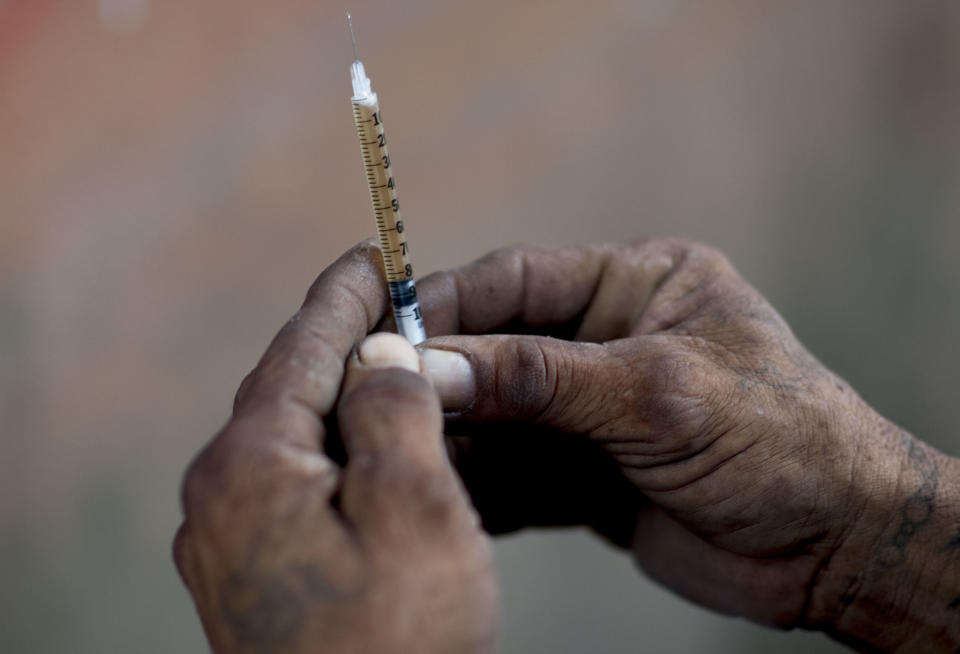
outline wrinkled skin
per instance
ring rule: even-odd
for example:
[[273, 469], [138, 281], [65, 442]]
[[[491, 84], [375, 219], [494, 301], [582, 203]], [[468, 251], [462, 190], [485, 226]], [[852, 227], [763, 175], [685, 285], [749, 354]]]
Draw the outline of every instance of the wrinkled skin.
[[[349, 458], [345, 466], [337, 466], [323, 452], [324, 418], [331, 418], [349, 352], [381, 317], [387, 306], [375, 247], [365, 243], [345, 255], [318, 279], [302, 308], [281, 331], [238, 394], [232, 419], [189, 467], [183, 486], [184, 522], [173, 545], [176, 564], [191, 593], [212, 648], [217, 652], [273, 652], [473, 654], [492, 650], [497, 626], [498, 603], [489, 543], [445, 454], [442, 437], [442, 414], [436, 393], [424, 377], [387, 359], [372, 368], [356, 358], [351, 365], [338, 405], [339, 439]], [[415, 351], [402, 341], [414, 366], [420, 369]]]
[[[776, 312], [714, 250], [684, 241], [659, 239], [626, 244], [573, 248], [517, 248], [498, 251], [466, 267], [429, 276], [418, 285], [429, 340], [421, 347], [459, 353], [467, 359], [454, 388], [424, 362], [425, 375], [366, 361], [363, 345], [340, 392], [347, 354], [377, 325], [390, 326], [377, 251], [362, 244], [320, 275], [300, 312], [286, 325], [239, 392], [234, 417], [187, 471], [183, 495], [185, 521], [175, 543], [175, 558], [217, 652], [482, 652], [494, 646], [498, 609], [487, 541], [460, 485], [462, 480], [486, 531], [500, 533], [532, 526], [586, 525], [630, 552], [650, 576], [702, 605], [765, 624], [818, 629], [866, 650], [951, 651], [960, 645], [960, 514], [957, 464], [879, 416], [802, 347]], [[442, 453], [442, 430], [460, 478]], [[340, 430], [327, 439], [324, 453], [325, 424]]]
[[[430, 339], [424, 346], [463, 353], [471, 364], [473, 397], [445, 398], [449, 433], [470, 434], [455, 440], [456, 461], [488, 530], [497, 533], [532, 525], [586, 524], [631, 552], [646, 573], [698, 604], [772, 626], [818, 628], [860, 647], [909, 648], [919, 630], [917, 614], [942, 610], [951, 597], [892, 600], [885, 587], [917, 584], [928, 553], [916, 551], [915, 532], [938, 528], [947, 542], [956, 514], [930, 519], [945, 489], [939, 474], [953, 463], [876, 414], [848, 385], [821, 365], [799, 343], [781, 317], [734, 270], [721, 254], [705, 246], [672, 239], [655, 239], [631, 244], [573, 248], [515, 248], [498, 251], [465, 268], [428, 277], [419, 286], [427, 323], [435, 334], [461, 334]], [[506, 331], [516, 335], [463, 336]], [[954, 616], [939, 616], [956, 627]]]

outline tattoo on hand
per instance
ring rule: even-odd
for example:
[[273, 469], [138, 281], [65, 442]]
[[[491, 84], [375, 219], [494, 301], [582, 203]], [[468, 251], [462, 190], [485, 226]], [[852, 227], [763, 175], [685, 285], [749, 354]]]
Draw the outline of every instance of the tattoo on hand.
[[874, 577], [888, 572], [905, 562], [907, 546], [919, 530], [930, 522], [933, 516], [936, 494], [939, 484], [939, 472], [936, 462], [925, 445], [905, 433], [904, 437], [908, 442], [908, 460], [911, 469], [918, 473], [921, 479], [920, 486], [907, 497], [900, 511], [901, 519], [896, 534], [880, 547], [873, 566]]

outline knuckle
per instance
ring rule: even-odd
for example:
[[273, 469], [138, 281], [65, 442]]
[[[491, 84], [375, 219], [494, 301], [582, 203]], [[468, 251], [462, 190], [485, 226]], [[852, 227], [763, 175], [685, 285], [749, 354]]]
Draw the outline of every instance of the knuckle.
[[380, 456], [371, 453], [365, 454], [361, 463], [370, 502], [381, 512], [387, 514], [393, 513], [399, 502], [405, 510], [414, 513], [421, 522], [432, 524], [448, 524], [462, 511], [464, 500], [461, 491], [449, 471], [435, 465], [425, 466], [411, 466], [409, 462], [393, 457]]
[[416, 503], [421, 518], [425, 523], [437, 526], [446, 526], [455, 522], [460, 512], [463, 503], [460, 494], [452, 481], [445, 476], [435, 475], [419, 475], [410, 480], [409, 495]]
[[520, 266], [524, 257], [526, 248], [518, 245], [513, 245], [495, 249], [482, 257], [481, 261], [496, 265]]
[[641, 394], [641, 400], [639, 404], [640, 416], [644, 421], [661, 429], [681, 430], [681, 427], [698, 425], [705, 418], [706, 400], [712, 393], [712, 385], [711, 372], [699, 358], [686, 352], [667, 351], [654, 354], [648, 364], [649, 378], [652, 382], [651, 387]]
[[188, 467], [181, 484], [181, 503], [185, 514], [188, 518], [197, 512], [211, 493], [211, 482], [208, 459], [207, 450], [199, 454]]
[[540, 414], [550, 406], [555, 390], [555, 384], [550, 381], [556, 377], [556, 372], [548, 363], [548, 359], [541, 344], [535, 339], [519, 338], [505, 341], [497, 353], [497, 368], [503, 370], [512, 370], [509, 376], [501, 375], [496, 379], [495, 395], [505, 414], [528, 418]]
[[222, 501], [228, 494], [229, 488], [230, 470], [235, 467], [236, 454], [227, 441], [227, 431], [219, 434], [195, 457], [186, 470], [181, 486], [181, 501], [185, 515], [188, 520], [194, 515], [207, 516], [213, 503]]
[[[684, 252], [698, 244], [691, 240], [674, 237], [657, 237], [645, 236], [630, 240], [626, 246], [626, 250], [632, 252], [655, 252], [675, 255]], [[610, 247], [618, 247], [615, 244]]]
[[664, 266], [661, 271], [661, 275], [681, 278], [690, 281], [702, 278], [708, 274], [713, 274], [721, 268], [726, 259], [721, 252], [707, 245], [692, 240], [670, 237], [638, 239], [632, 242], [631, 254], [648, 266], [653, 262]]
[[402, 473], [393, 477], [392, 490], [399, 496], [403, 497], [422, 524], [440, 528], [450, 526], [457, 522], [463, 508], [463, 499], [458, 489], [448, 475], [435, 473], [421, 474]]
[[[481, 268], [493, 269], [502, 272], [506, 277], [520, 280], [524, 279], [527, 259], [534, 252], [539, 251], [529, 246], [519, 245], [514, 245], [496, 249], [485, 255], [477, 262]], [[495, 293], [497, 289], [491, 288], [487, 292]]]
[[[281, 452], [262, 448], [242, 459], [231, 453], [223, 453], [226, 448], [215, 441], [189, 467], [182, 482], [181, 499], [186, 523], [191, 525], [191, 539], [216, 546], [225, 545], [245, 532], [245, 527], [283, 509], [285, 492], [302, 483], [303, 475], [283, 461]], [[283, 466], [281, 475], [277, 474], [279, 466]]]
[[189, 531], [186, 523], [183, 523], [176, 532], [172, 546], [172, 551], [174, 563], [181, 577], [189, 584], [188, 577], [190, 572], [189, 555], [189, 546], [188, 542], [189, 536]]
[[315, 280], [311, 285], [307, 293], [307, 300], [309, 301], [319, 296], [330, 283], [330, 278], [338, 269], [337, 264], [343, 264], [357, 266], [364, 268], [372, 268], [377, 266], [380, 257], [379, 248], [374, 239], [367, 239], [358, 243], [342, 255], [335, 264], [325, 269]]
[[669, 347], [658, 348], [650, 353], [649, 376], [656, 389], [670, 391], [682, 391], [686, 389], [694, 393], [713, 383], [713, 370], [708, 360], [694, 349], [696, 341], [692, 340], [693, 344], [683, 342], [671, 343]]
[[687, 259], [693, 264], [710, 272], [728, 275], [735, 271], [727, 255], [715, 247], [699, 243], [690, 243], [686, 250]]
[[251, 371], [244, 377], [239, 386], [235, 395], [233, 406], [233, 413], [236, 414], [242, 405], [255, 379], [255, 371]]
[[719, 271], [734, 270], [727, 256], [719, 249], [701, 242], [682, 238], [668, 237], [650, 238], [646, 237], [631, 241], [631, 246], [634, 251], [648, 254], [654, 252], [668, 255], [673, 260], [675, 268], [690, 268], [707, 271]]

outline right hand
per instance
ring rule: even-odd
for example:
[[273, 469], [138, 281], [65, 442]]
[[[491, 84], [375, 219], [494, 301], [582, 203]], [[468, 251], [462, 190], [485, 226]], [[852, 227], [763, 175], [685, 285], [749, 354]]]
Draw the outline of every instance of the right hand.
[[[498, 251], [464, 268], [427, 277], [419, 285], [426, 325], [436, 337], [424, 343], [424, 364], [448, 409], [448, 433], [469, 433], [473, 438], [457, 441], [457, 462], [487, 529], [494, 532], [534, 525], [586, 523], [631, 550], [647, 573], [700, 604], [769, 625], [831, 628], [862, 581], [864, 563], [890, 519], [881, 513], [897, 506], [898, 485], [937, 473], [926, 448], [877, 415], [841, 380], [809, 355], [772, 307], [714, 250], [682, 241], [663, 239], [620, 245], [562, 249], [518, 248]], [[507, 331], [522, 335], [467, 335]], [[572, 336], [573, 342], [542, 334]]]
[[[379, 250], [370, 243], [362, 243], [325, 270], [311, 289], [302, 308], [280, 331], [254, 371], [245, 380], [237, 396], [232, 418], [191, 464], [183, 482], [184, 521], [174, 541], [174, 561], [190, 592], [213, 651], [238, 652], [354, 654], [361, 653], [474, 654], [493, 651], [500, 608], [487, 537], [483, 534], [442, 445], [440, 404], [433, 388], [421, 375], [416, 352], [401, 336], [379, 334], [363, 339], [388, 307]], [[327, 427], [337, 424], [345, 465], [336, 465], [324, 449]]]

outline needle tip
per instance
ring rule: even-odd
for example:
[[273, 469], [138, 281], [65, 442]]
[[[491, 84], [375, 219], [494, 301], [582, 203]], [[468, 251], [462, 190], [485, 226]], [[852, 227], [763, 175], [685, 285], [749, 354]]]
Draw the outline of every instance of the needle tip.
[[347, 17], [349, 30], [350, 32], [354, 58], [355, 61], [359, 60], [357, 52], [357, 47], [354, 33], [352, 25], [352, 20], [351, 15], [349, 11], [346, 12]]

